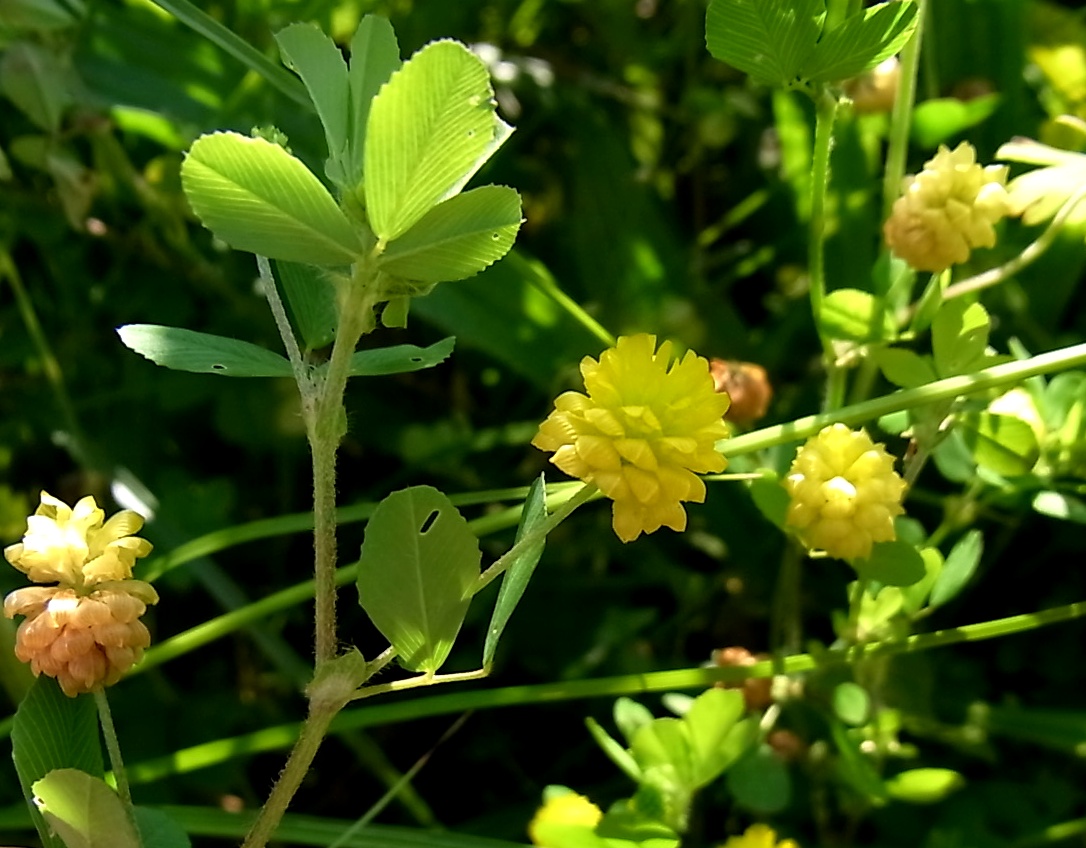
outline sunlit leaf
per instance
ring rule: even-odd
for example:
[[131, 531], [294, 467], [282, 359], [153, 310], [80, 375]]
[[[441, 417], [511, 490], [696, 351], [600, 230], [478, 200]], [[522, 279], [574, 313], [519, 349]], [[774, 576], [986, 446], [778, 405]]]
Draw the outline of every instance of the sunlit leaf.
[[829, 338], [862, 342], [875, 339], [888, 339], [893, 337], [894, 325], [881, 300], [865, 291], [845, 288], [832, 291], [824, 299], [820, 318], [821, 330]]
[[102, 779], [73, 768], [65, 768], [51, 771], [33, 784], [33, 791], [43, 816], [53, 830], [61, 836], [67, 848], [141, 848], [140, 839], [119, 797]]
[[871, 713], [871, 700], [866, 690], [861, 686], [851, 681], [845, 681], [834, 687], [832, 701], [834, 712], [841, 721], [848, 725], [855, 726], [861, 726], [869, 720]]
[[[489, 667], [493, 660], [501, 634], [520, 600], [543, 553], [546, 541], [545, 536], [541, 536], [536, 542], [523, 548], [511, 562], [503, 578], [484, 645], [483, 656], [483, 667]], [[527, 534], [532, 532], [545, 522], [547, 517], [545, 482], [544, 475], [540, 474], [532, 483], [524, 502], [521, 518], [514, 542], [519, 543]]]
[[380, 268], [393, 276], [424, 282], [436, 282], [458, 280], [474, 275], [505, 255], [511, 247], [521, 223], [521, 207], [519, 194], [513, 189], [502, 186], [484, 186], [452, 197], [438, 204], [425, 215], [408, 231], [388, 245], [380, 260]]
[[291, 377], [293, 372], [287, 359], [271, 351], [244, 341], [178, 328], [146, 324], [132, 324], [118, 328], [118, 334], [125, 345], [158, 365], [176, 370], [236, 377]]
[[355, 185], [362, 179], [366, 131], [372, 101], [380, 89], [402, 65], [399, 48], [395, 33], [388, 19], [378, 15], [368, 14], [362, 18], [350, 43], [349, 83], [350, 105], [350, 170], [347, 175], [350, 184]]
[[1018, 417], [985, 411], [963, 415], [958, 425], [958, 430], [978, 465], [1005, 477], [1027, 475], [1036, 464], [1040, 451], [1036, 433], [1030, 423]]
[[397, 650], [400, 663], [413, 671], [436, 672], [448, 656], [471, 601], [471, 590], [479, 575], [481, 552], [476, 538], [449, 499], [433, 487], [419, 486], [392, 493], [378, 505], [367, 526], [356, 578], [360, 603], [375, 625]]
[[796, 82], [820, 35], [825, 9], [822, 0], [710, 0], [706, 19], [706, 43], [710, 54], [764, 83], [785, 86]]
[[1035, 495], [1032, 501], [1032, 508], [1039, 513], [1060, 520], [1064, 520], [1079, 524], [1086, 524], [1086, 504], [1081, 499], [1065, 493], [1048, 490], [1039, 492]]
[[327, 190], [304, 164], [278, 145], [262, 139], [221, 132], [200, 137], [195, 141], [181, 166], [182, 185], [191, 206], [206, 227], [232, 247], [276, 259], [326, 266], [350, 265], [363, 249], [352, 225]]
[[979, 303], [966, 304], [961, 298], [943, 302], [932, 323], [932, 342], [935, 370], [940, 377], [948, 377], [967, 372], [984, 354], [991, 324], [986, 309]]
[[929, 359], [909, 350], [901, 348], [878, 348], [872, 351], [872, 357], [887, 380], [900, 387], [911, 388], [934, 382], [937, 378]]
[[486, 65], [465, 47], [454, 41], [438, 41], [425, 46], [395, 72], [372, 102], [366, 133], [364, 160], [366, 209], [375, 234], [389, 242], [404, 234], [434, 206], [447, 197], [464, 173], [469, 171], [496, 135], [493, 96]]
[[846, 19], [838, 26], [823, 34], [802, 70], [804, 76], [815, 82], [838, 82], [858, 75], [875, 67], [883, 61], [901, 50], [914, 31], [917, 23], [917, 5], [909, 0], [889, 2], [868, 8]]
[[954, 546], [946, 559], [942, 569], [932, 589], [929, 604], [933, 608], [948, 602], [958, 595], [972, 576], [979, 564], [983, 548], [983, 536], [981, 531], [974, 529], [968, 531]]
[[884, 782], [889, 795], [896, 800], [917, 804], [937, 803], [965, 785], [965, 778], [959, 773], [950, 769], [940, 768], [918, 768], [901, 772]]

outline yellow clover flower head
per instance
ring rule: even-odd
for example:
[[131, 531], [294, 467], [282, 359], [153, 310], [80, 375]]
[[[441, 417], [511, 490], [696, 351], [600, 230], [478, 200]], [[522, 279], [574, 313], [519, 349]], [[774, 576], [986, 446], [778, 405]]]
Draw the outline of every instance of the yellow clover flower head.
[[936, 155], [925, 163], [922, 173], [905, 179], [902, 196], [893, 204], [892, 212], [884, 225], [884, 235], [890, 250], [918, 271], [939, 272], [966, 261], [974, 248], [994, 246], [996, 239], [994, 224], [1012, 212], [1006, 187], [1008, 166], [981, 166], [976, 161], [976, 150], [968, 142], [962, 142], [952, 151], [942, 144]]
[[25, 616], [16, 633], [15, 656], [30, 664], [35, 675], [44, 674], [56, 678], [64, 692], [71, 697], [115, 683], [141, 656], [151, 639], [148, 630], [140, 620], [148, 604], [158, 603], [157, 593], [148, 583], [131, 579], [134, 561], [152, 551], [149, 541], [130, 535], [142, 528], [143, 518], [127, 509], [107, 520], [92, 496], [81, 499], [74, 508], [42, 491], [40, 506], [29, 519], [23, 541], [5, 548], [5, 559], [36, 583], [54, 583], [58, 585], [25, 587], [11, 592], [4, 600], [5, 617]]
[[722, 848], [799, 848], [795, 840], [787, 839], [777, 842], [775, 831], [766, 825], [759, 823], [750, 826], [742, 835], [730, 837]]
[[903, 513], [901, 503], [907, 485], [894, 470], [894, 459], [881, 444], [875, 444], [864, 430], [854, 431], [839, 423], [825, 428], [799, 449], [784, 484], [792, 498], [787, 514], [787, 524], [796, 529], [801, 540], [810, 548], [823, 550], [829, 555], [843, 559], [867, 558], [874, 542], [895, 540], [894, 517]]
[[538, 810], [528, 826], [529, 837], [534, 845], [547, 846], [547, 830], [553, 826], [592, 830], [598, 825], [603, 815], [599, 807], [584, 796], [571, 792], [556, 793], [548, 791], [543, 806]]
[[586, 356], [580, 365], [587, 393], [567, 392], [556, 398], [554, 412], [542, 423], [532, 445], [554, 453], [550, 461], [566, 473], [597, 486], [613, 503], [613, 528], [625, 543], [665, 526], [681, 532], [687, 525], [682, 501], [704, 502], [706, 486], [696, 474], [723, 471], [727, 463], [714, 444], [729, 434], [722, 418], [731, 402], [726, 394], [716, 394], [707, 361], [690, 351], [673, 363], [671, 342], [664, 342], [657, 351], [655, 335], [642, 334], [619, 338], [616, 346], [603, 352], [598, 361]]

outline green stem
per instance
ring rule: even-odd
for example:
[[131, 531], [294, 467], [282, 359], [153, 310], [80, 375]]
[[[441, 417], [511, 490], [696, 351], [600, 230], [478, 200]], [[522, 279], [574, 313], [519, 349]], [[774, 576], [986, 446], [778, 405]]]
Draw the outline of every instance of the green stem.
[[1086, 342], [1038, 355], [1026, 360], [992, 366], [977, 372], [943, 379], [921, 387], [897, 391], [879, 398], [848, 406], [833, 412], [803, 417], [788, 423], [749, 432], [724, 441], [721, 446], [726, 456], [733, 457], [792, 442], [803, 441], [830, 424], [839, 422], [855, 426], [888, 414], [1012, 384], [1035, 376], [1086, 364]]
[[815, 133], [812, 157], [811, 208], [809, 227], [808, 264], [810, 304], [815, 325], [822, 342], [827, 368], [834, 369], [832, 348], [822, 329], [821, 315], [826, 289], [824, 266], [824, 250], [826, 219], [825, 206], [830, 176], [830, 154], [832, 143], [833, 129], [838, 103], [837, 97], [826, 87], [822, 85], [815, 93], [816, 116]]
[[93, 693], [98, 713], [99, 719], [119, 797], [131, 822], [135, 825], [135, 814], [126, 770], [124, 764], [109, 704], [104, 689], [97, 689]]
[[901, 185], [904, 178], [913, 108], [916, 94], [916, 87], [926, 11], [927, 0], [918, 0], [917, 25], [912, 36], [901, 52], [899, 81], [892, 113], [883, 185], [883, 200], [882, 219], [889, 217], [893, 205], [901, 191]]
[[263, 848], [274, 833], [296, 791], [307, 773], [332, 720], [342, 708], [343, 704], [328, 703], [324, 704], [312, 703], [306, 721], [301, 725], [300, 732], [285, 766], [243, 843], [242, 848]]

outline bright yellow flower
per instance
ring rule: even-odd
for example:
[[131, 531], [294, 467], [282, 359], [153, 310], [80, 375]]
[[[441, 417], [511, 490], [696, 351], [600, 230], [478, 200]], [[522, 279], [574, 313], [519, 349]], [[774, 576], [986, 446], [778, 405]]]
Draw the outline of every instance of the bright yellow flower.
[[560, 826], [593, 830], [602, 818], [602, 810], [584, 796], [571, 792], [563, 794], [553, 794], [545, 800], [544, 804], [536, 813], [528, 827], [529, 836], [534, 845], [547, 845], [545, 831], [552, 826]]
[[643, 334], [618, 339], [616, 347], [604, 351], [598, 362], [586, 356], [580, 364], [587, 394], [569, 391], [556, 398], [554, 411], [541, 425], [531, 444], [542, 450], [555, 452], [551, 462], [568, 474], [595, 485], [613, 501], [613, 528], [624, 543], [665, 526], [680, 531], [687, 527], [683, 501], [703, 502], [706, 488], [696, 473], [719, 472], [727, 466], [724, 458], [715, 448], [715, 442], [729, 434], [721, 418], [731, 402], [725, 394], [716, 394], [707, 361], [690, 351], [673, 363], [671, 342], [664, 342], [657, 352], [655, 336]]
[[139, 620], [149, 604], [158, 603], [157, 592], [146, 582], [130, 579], [135, 560], [151, 552], [150, 542], [132, 535], [142, 527], [143, 518], [128, 509], [108, 519], [92, 497], [83, 498], [72, 508], [43, 491], [39, 508], [28, 519], [23, 541], [7, 547], [3, 553], [9, 562], [35, 582], [59, 585], [27, 587], [13, 591], [4, 600], [5, 617], [26, 616], [17, 631], [15, 653], [19, 660], [30, 663], [33, 673], [55, 677], [67, 695], [73, 696], [115, 683], [141, 656], [150, 641], [149, 631]]
[[891, 541], [896, 537], [892, 518], [903, 513], [901, 503], [906, 486], [894, 469], [894, 460], [881, 444], [875, 444], [863, 430], [854, 431], [839, 423], [825, 428], [798, 450], [784, 484], [792, 498], [786, 520], [808, 547], [823, 550], [830, 555], [844, 560], [869, 557], [874, 542]]
[[1012, 212], [1006, 185], [1008, 166], [980, 166], [976, 161], [976, 151], [969, 143], [963, 142], [952, 151], [942, 145], [920, 174], [906, 178], [902, 196], [894, 203], [891, 215], [884, 225], [884, 237], [892, 251], [916, 270], [938, 272], [967, 260], [973, 248], [994, 246], [996, 239], [994, 224]]
[[788, 839], [777, 842], [775, 831], [766, 825], [761, 823], [752, 825], [740, 836], [730, 837], [723, 848], [799, 848], [794, 840]]

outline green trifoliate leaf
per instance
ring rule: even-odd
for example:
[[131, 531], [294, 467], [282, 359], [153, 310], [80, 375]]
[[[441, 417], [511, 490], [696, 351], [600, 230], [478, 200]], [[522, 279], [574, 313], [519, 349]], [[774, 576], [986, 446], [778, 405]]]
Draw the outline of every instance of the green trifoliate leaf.
[[813, 82], [835, 83], [848, 79], [875, 67], [883, 61], [901, 50], [915, 30], [917, 7], [913, 2], [887, 2], [867, 9], [844, 20], [841, 25], [823, 34], [803, 70], [804, 75]]
[[709, 52], [718, 59], [732, 65], [758, 81], [772, 85], [789, 86], [801, 79], [801, 72], [819, 37], [825, 13], [823, 0], [710, 0], [706, 21], [706, 41]]
[[302, 162], [274, 143], [233, 133], [215, 133], [196, 139], [181, 167], [182, 184], [187, 197], [198, 217], [214, 234], [235, 248], [281, 260], [324, 266], [350, 265], [364, 249], [353, 227], [332, 196]]
[[425, 46], [397, 71], [372, 101], [366, 132], [364, 163], [366, 208], [373, 230], [379, 238], [389, 242], [404, 234], [440, 201], [456, 193], [495, 139], [497, 128], [492, 91], [486, 66], [464, 46], [454, 41], [440, 41]]
[[1035, 466], [1040, 454], [1037, 436], [1029, 422], [1015, 416], [984, 411], [963, 416], [957, 428], [977, 465], [1005, 477], [1021, 476], [1029, 473]]
[[348, 70], [339, 49], [332, 40], [313, 24], [294, 23], [274, 34], [283, 62], [301, 78], [315, 106], [324, 129], [329, 152], [330, 177], [342, 186], [345, 182], [341, 159], [347, 151], [349, 122]]
[[380, 261], [380, 268], [394, 277], [430, 283], [463, 279], [479, 272], [507, 253], [514, 241], [522, 219], [519, 193], [505, 186], [484, 186], [447, 199], [433, 208], [407, 232], [389, 244]]
[[367, 526], [358, 569], [357, 583], [360, 604], [378, 629], [398, 652], [400, 663], [413, 671], [436, 672], [447, 658], [467, 612], [472, 589], [478, 577], [481, 554], [477, 539], [449, 499], [433, 487], [419, 486], [393, 493], [378, 505]]
[[132, 324], [118, 328], [118, 334], [125, 345], [158, 365], [175, 370], [238, 377], [290, 377], [294, 373], [287, 359], [269, 350], [247, 342], [179, 328], [145, 324]]
[[47, 823], [63, 840], [67, 848], [141, 848], [140, 839], [119, 797], [102, 779], [73, 768], [53, 770], [32, 785], [39, 809]]

